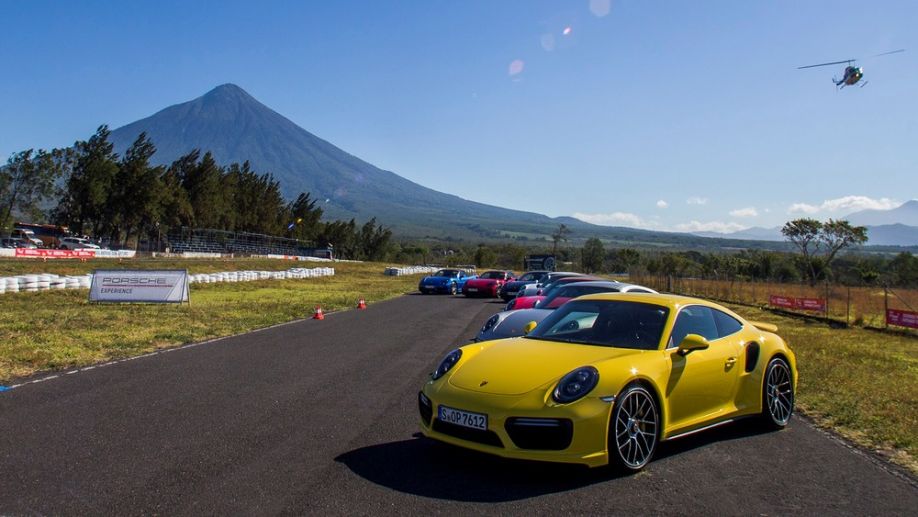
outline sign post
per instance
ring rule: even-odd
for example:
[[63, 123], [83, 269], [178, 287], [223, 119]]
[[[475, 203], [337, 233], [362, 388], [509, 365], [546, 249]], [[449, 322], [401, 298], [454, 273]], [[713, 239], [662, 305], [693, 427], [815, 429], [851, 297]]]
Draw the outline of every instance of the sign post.
[[134, 302], [147, 303], [177, 303], [190, 302], [188, 275], [187, 270], [94, 270], [89, 295], [89, 302], [105, 302], [128, 303]]

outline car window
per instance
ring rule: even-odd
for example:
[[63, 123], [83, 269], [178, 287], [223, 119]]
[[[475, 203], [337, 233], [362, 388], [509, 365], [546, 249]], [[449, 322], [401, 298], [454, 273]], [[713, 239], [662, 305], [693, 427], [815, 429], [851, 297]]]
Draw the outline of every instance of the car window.
[[627, 292], [634, 293], [651, 293], [651, 291], [649, 290], [638, 288], [632, 288], [627, 290]]
[[717, 328], [719, 337], [725, 337], [733, 334], [741, 330], [743, 326], [737, 319], [721, 311], [712, 308], [712, 311]]
[[668, 309], [658, 305], [618, 301], [590, 300], [568, 302], [548, 316], [527, 337], [533, 339], [539, 339], [622, 348], [649, 350], [657, 349], [668, 314]]
[[689, 306], [683, 308], [678, 315], [666, 348], [671, 348], [678, 347], [687, 334], [697, 334], [709, 340], [716, 340], [719, 336], [718, 330], [714, 318], [713, 311], [707, 307], [701, 306]]

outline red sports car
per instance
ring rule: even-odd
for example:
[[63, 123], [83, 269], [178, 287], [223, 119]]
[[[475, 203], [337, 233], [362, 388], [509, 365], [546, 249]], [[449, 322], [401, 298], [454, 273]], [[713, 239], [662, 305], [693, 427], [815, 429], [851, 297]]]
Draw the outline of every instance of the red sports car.
[[604, 280], [600, 278], [588, 276], [572, 276], [559, 279], [538, 290], [539, 294], [531, 296], [518, 296], [510, 301], [507, 305], [505, 310], [510, 310], [529, 309], [533, 308], [541, 301], [561, 287], [573, 283]]
[[514, 280], [516, 275], [511, 271], [502, 271], [492, 270], [484, 273], [473, 279], [468, 280], [463, 287], [462, 292], [465, 296], [474, 296], [497, 297], [500, 288], [504, 283]]

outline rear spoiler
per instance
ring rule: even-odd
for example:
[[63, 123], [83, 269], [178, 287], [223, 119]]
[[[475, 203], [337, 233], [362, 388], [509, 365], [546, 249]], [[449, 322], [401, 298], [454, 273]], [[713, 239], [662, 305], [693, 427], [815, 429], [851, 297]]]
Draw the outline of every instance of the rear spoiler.
[[776, 325], [764, 322], [750, 321], [749, 323], [756, 327], [758, 329], [762, 331], [773, 333], [777, 332], [778, 328]]

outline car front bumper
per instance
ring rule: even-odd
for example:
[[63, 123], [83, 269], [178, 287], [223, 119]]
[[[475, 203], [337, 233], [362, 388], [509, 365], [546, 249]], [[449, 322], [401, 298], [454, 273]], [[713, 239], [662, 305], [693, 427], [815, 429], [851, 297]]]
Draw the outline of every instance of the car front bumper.
[[[611, 404], [596, 397], [586, 397], [570, 404], [556, 404], [539, 394], [539, 390], [520, 396], [496, 395], [476, 392], [450, 386], [446, 380], [442, 382], [429, 382], [418, 395], [421, 430], [426, 437], [461, 447], [508, 458], [541, 461], [580, 464], [594, 467], [608, 464], [607, 435]], [[438, 415], [439, 405], [487, 415], [487, 431], [479, 431], [440, 421]], [[425, 398], [429, 407], [425, 409]]]

